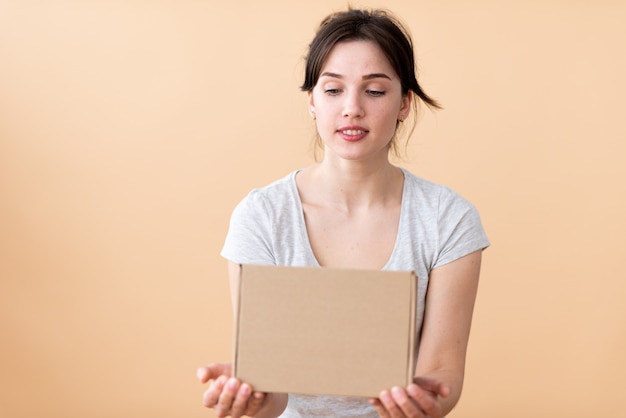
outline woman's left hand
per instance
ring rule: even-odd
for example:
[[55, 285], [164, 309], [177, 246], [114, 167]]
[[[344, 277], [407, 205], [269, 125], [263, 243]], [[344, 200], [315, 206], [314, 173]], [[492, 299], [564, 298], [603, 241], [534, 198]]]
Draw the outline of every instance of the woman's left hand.
[[442, 408], [438, 400], [439, 397], [445, 397], [449, 395], [450, 391], [449, 387], [438, 380], [426, 378], [416, 378], [414, 383], [405, 388], [395, 387], [389, 390], [382, 391], [378, 398], [370, 399], [370, 403], [374, 406], [377, 412], [381, 418], [441, 418], [443, 414]]

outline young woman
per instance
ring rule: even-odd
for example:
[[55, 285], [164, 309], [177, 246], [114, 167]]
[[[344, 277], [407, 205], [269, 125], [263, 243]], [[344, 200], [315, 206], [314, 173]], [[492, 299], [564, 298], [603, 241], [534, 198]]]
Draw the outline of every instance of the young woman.
[[459, 399], [463, 382], [466, 351], [481, 262], [481, 251], [489, 245], [476, 210], [470, 203], [449, 189], [424, 180], [391, 163], [388, 155], [398, 149], [398, 133], [421, 100], [431, 107], [439, 106], [423, 92], [416, 79], [412, 45], [406, 30], [389, 14], [382, 11], [350, 10], [329, 16], [323, 22], [309, 49], [303, 90], [307, 92], [309, 109], [323, 145], [323, 157], [316, 163], [249, 194], [234, 211], [222, 255], [229, 260], [229, 272], [232, 288], [236, 291], [239, 265], [243, 263], [416, 271], [419, 280], [416, 319], [419, 328], [414, 383], [406, 387], [383, 388], [377, 399], [266, 393], [254, 392], [251, 386], [230, 376], [230, 364], [211, 364], [198, 370], [199, 381], [210, 384], [204, 395], [204, 405], [213, 408], [218, 416], [297, 417], [317, 416], [348, 417], [442, 417], [452, 409]]

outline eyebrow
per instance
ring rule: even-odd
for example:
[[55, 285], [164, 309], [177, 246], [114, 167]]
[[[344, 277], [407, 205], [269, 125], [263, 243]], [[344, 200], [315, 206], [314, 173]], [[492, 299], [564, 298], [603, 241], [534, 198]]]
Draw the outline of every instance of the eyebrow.
[[[383, 73], [371, 73], [373, 74], [368, 74], [361, 77], [365, 80], [367, 80], [379, 78], [383, 78], [391, 80], [391, 77]], [[343, 79], [342, 75], [330, 72], [325, 72], [319, 75], [321, 77], [325, 76], [333, 78]]]

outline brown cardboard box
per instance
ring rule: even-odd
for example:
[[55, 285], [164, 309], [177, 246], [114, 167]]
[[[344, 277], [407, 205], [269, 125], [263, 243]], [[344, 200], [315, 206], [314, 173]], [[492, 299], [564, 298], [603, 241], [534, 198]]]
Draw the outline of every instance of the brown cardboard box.
[[235, 331], [234, 375], [260, 391], [308, 394], [376, 397], [381, 390], [390, 388], [395, 385], [406, 386], [412, 381], [414, 366], [416, 276], [410, 272], [405, 272], [243, 265], [241, 271]]

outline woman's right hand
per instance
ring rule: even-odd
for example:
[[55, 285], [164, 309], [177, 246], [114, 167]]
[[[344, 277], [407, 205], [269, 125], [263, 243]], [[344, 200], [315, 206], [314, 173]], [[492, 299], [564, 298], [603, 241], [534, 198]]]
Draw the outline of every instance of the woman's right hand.
[[234, 418], [238, 418], [245, 415], [254, 416], [261, 408], [266, 400], [267, 394], [260, 392], [254, 392], [249, 384], [240, 382], [239, 380], [232, 376], [232, 365], [229, 363], [213, 363], [197, 369], [197, 376], [201, 383], [206, 383], [210, 381], [208, 389], [204, 392], [203, 399], [204, 406], [214, 409], [217, 416], [220, 417], [232, 416]]

